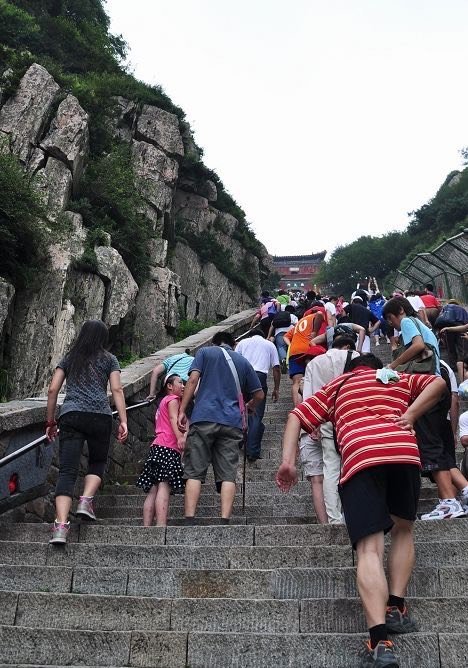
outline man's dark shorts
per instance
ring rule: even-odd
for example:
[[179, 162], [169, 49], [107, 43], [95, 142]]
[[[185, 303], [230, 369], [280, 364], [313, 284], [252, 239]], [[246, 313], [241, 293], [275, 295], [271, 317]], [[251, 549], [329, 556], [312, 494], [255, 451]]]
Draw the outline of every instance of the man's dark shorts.
[[421, 460], [423, 475], [436, 471], [449, 470], [445, 453], [444, 435], [447, 421], [447, 413], [450, 407], [448, 394], [444, 399], [427, 411], [415, 424], [415, 429]]
[[416, 516], [421, 484], [419, 467], [414, 465], [401, 464], [389, 464], [365, 469], [356, 474], [347, 482], [339, 488], [339, 492], [349, 536], [354, 550], [360, 540], [372, 534], [382, 532], [386, 533], [391, 530], [393, 526], [392, 515], [405, 520], [414, 521]]
[[[455, 440], [452, 429], [451, 422], [447, 419], [443, 420], [442, 436], [444, 447], [444, 455], [443, 464], [444, 468], [440, 470], [449, 470], [457, 467], [455, 448]], [[422, 475], [429, 478], [433, 482], [435, 482], [431, 472], [423, 472]]]
[[183, 458], [184, 478], [198, 480], [204, 483], [208, 467], [212, 463], [216, 483], [220, 483], [225, 481], [236, 482], [236, 476], [239, 457], [239, 451], [243, 438], [242, 429], [211, 422], [198, 422], [191, 425], [188, 433]]

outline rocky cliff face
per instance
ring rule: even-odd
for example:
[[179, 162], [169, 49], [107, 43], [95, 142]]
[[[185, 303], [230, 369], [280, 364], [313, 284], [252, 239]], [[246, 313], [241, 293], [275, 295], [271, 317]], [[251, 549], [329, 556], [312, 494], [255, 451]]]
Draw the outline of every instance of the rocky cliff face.
[[[111, 327], [111, 337], [117, 347], [124, 345], [134, 354], [145, 355], [172, 342], [180, 318], [198, 318], [205, 321], [215, 321], [251, 305], [252, 297], [232, 280], [232, 270], [249, 274], [254, 292], [260, 290], [261, 272], [267, 273], [272, 265], [266, 249], [255, 257], [235, 236], [240, 221], [216, 208], [217, 192], [215, 183], [207, 179], [201, 181], [179, 176], [181, 160], [187, 152], [193, 152], [189, 137], [183, 137], [176, 116], [154, 106], [137, 104], [123, 98], [116, 99], [118, 113], [113, 122], [113, 135], [131, 146], [136, 189], [142, 198], [142, 212], [151, 222], [154, 235], [150, 241], [151, 263], [150, 277], [138, 285], [109, 237], [94, 249], [97, 262], [95, 270], [88, 272], [77, 268], [87, 242], [88, 231], [79, 215], [68, 210], [70, 200], [78, 190], [89, 151], [88, 116], [75, 97], [62, 91], [53, 78], [42, 66], [35, 64], [28, 69], [15, 93], [0, 108], [0, 149], [16, 155], [28, 173], [34, 176], [50, 222], [61, 216], [68, 222], [68, 236], [49, 246], [49, 258], [39, 285], [17, 291], [0, 276], [0, 364], [8, 372], [11, 397], [25, 397], [44, 390], [55, 365], [69, 345], [82, 322], [89, 318], [101, 318]], [[225, 274], [199, 252], [205, 238], [225, 251], [230, 260], [231, 276]], [[176, 222], [191, 233], [184, 240], [176, 240]], [[190, 239], [197, 237], [197, 248], [191, 247]]]

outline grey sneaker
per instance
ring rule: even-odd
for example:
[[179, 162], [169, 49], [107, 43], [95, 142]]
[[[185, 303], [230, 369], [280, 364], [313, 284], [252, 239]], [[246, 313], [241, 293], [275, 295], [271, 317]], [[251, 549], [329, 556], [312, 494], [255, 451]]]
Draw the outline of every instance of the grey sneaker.
[[386, 615], [385, 622], [388, 632], [393, 633], [399, 633], [403, 634], [405, 633], [416, 632], [418, 628], [416, 623], [409, 615], [406, 605], [402, 613], [397, 606], [389, 606], [386, 610]]
[[385, 641], [380, 641], [372, 651], [370, 645], [370, 641], [367, 641], [361, 659], [361, 668], [399, 668], [400, 665], [393, 651], [393, 643], [387, 640]]
[[93, 497], [85, 497], [81, 496], [77, 507], [76, 514], [87, 518], [93, 520], [97, 520], [96, 516], [94, 512], [93, 501]]
[[52, 529], [52, 535], [49, 541], [50, 544], [66, 544], [67, 540], [67, 536], [70, 529], [70, 522], [62, 523], [55, 521]]

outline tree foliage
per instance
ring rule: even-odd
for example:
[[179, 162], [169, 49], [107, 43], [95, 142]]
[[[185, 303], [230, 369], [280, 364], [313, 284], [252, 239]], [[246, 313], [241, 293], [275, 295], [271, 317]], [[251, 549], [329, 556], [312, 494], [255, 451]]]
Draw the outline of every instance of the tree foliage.
[[0, 152], [0, 239], [2, 276], [11, 282], [17, 287], [23, 287], [29, 283], [46, 258], [46, 243], [47, 229], [43, 221], [45, 214], [33, 182], [24, 172], [17, 159], [11, 155]]
[[[71, 203], [70, 208], [82, 214], [85, 225], [96, 235], [104, 231], [111, 234], [112, 244], [122, 256], [137, 282], [141, 281], [148, 276], [150, 259], [148, 247], [148, 242], [153, 234], [150, 221], [141, 213], [143, 202], [135, 188], [135, 177], [132, 164], [130, 147], [123, 144], [114, 144], [109, 153], [90, 159], [82, 184], [83, 197]], [[92, 266], [92, 254], [88, 253], [84, 259]], [[91, 234], [90, 244], [99, 239]]]
[[362, 236], [350, 244], [338, 247], [327, 261], [322, 264], [317, 280], [321, 284], [330, 285], [334, 292], [342, 292], [347, 294], [355, 289], [357, 281], [367, 276], [375, 276], [381, 283], [389, 272], [395, 270], [410, 248], [410, 241], [407, 234], [396, 232], [391, 232], [380, 237]]

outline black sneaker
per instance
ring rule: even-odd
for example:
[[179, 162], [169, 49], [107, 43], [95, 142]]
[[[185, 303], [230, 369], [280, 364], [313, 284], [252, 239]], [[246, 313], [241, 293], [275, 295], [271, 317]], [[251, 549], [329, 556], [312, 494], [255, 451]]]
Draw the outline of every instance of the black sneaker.
[[361, 668], [399, 668], [400, 665], [393, 651], [393, 642], [386, 640], [378, 643], [374, 649], [371, 649], [370, 645], [370, 641], [367, 641], [361, 659]]
[[418, 628], [416, 623], [409, 615], [406, 605], [402, 613], [397, 606], [389, 606], [386, 610], [385, 624], [389, 633], [398, 633], [402, 634], [406, 633], [417, 632]]

